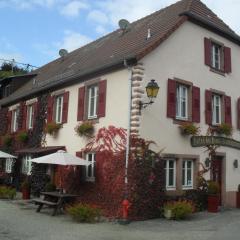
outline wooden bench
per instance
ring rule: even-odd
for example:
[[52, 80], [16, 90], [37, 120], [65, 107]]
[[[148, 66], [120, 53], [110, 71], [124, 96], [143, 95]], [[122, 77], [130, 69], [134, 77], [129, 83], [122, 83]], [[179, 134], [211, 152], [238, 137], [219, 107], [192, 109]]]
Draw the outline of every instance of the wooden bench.
[[32, 201], [37, 205], [39, 205], [36, 211], [36, 212], [40, 212], [43, 206], [46, 205], [50, 207], [53, 207], [54, 209], [53, 214], [52, 212], [52, 216], [55, 216], [59, 206], [59, 203], [57, 202], [53, 202], [44, 200], [40, 198], [38, 199], [33, 199]]

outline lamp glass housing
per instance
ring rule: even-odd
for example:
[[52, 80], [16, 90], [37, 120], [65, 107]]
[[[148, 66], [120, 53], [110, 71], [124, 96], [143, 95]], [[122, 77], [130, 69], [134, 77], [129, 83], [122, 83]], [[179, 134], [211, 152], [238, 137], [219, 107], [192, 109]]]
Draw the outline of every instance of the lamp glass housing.
[[158, 84], [154, 81], [156, 80], [152, 80], [147, 84], [146, 88], [146, 92], [149, 99], [151, 99], [156, 98], [158, 94], [159, 88]]

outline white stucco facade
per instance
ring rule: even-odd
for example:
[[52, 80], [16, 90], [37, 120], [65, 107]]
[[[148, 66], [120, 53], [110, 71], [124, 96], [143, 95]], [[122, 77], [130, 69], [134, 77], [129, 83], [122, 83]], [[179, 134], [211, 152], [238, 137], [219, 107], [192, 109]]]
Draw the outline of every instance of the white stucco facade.
[[[127, 128], [128, 124], [128, 110], [129, 100], [128, 95], [129, 87], [129, 71], [126, 69], [119, 71], [100, 76], [96, 79], [103, 80], [107, 80], [106, 105], [106, 116], [102, 118], [97, 119], [97, 123], [95, 125], [95, 132], [102, 127], [107, 127], [111, 125], [118, 127]], [[46, 137], [46, 146], [65, 146], [68, 152], [75, 155], [77, 151], [81, 151], [89, 141], [89, 139], [84, 137], [79, 137], [76, 133], [74, 129], [79, 122], [77, 121], [78, 99], [78, 89], [84, 85], [84, 83], [76, 84], [62, 89], [69, 92], [68, 120], [59, 131], [57, 136], [53, 137], [47, 134]], [[93, 78], [88, 81], [94, 80]]]
[[[192, 148], [190, 142], [190, 137], [185, 137], [180, 134], [179, 125], [174, 123], [173, 119], [167, 118], [167, 83], [169, 78], [172, 79], [177, 78], [192, 82], [194, 86], [200, 87], [201, 105], [200, 115], [201, 121], [199, 125], [201, 130], [201, 134], [205, 135], [208, 127], [205, 123], [205, 89], [212, 89], [224, 92], [226, 95], [231, 96], [232, 122], [234, 130], [233, 139], [240, 141], [240, 132], [237, 128], [237, 100], [240, 95], [239, 88], [240, 90], [240, 70], [239, 65], [240, 47], [228, 40], [203, 28], [189, 22], [186, 22], [178, 29], [165, 41], [156, 49], [145, 57], [142, 61], [145, 71], [144, 81], [143, 86], [145, 86], [150, 79], [155, 79], [160, 87], [159, 93], [154, 104], [142, 110], [141, 121], [140, 135], [144, 138], [155, 141], [158, 145], [154, 147], [159, 150], [164, 148], [164, 153], [173, 154], [185, 154], [199, 156], [201, 162], [204, 162], [207, 156], [206, 149], [202, 148]], [[232, 73], [223, 75], [210, 71], [209, 67], [204, 64], [204, 37], [211, 38], [216, 40], [231, 48], [232, 58]], [[226, 154], [226, 171], [223, 175], [225, 185], [223, 190], [227, 192], [236, 191], [237, 187], [240, 182], [240, 168], [233, 168], [233, 161], [240, 158], [240, 151], [232, 148], [222, 147], [217, 150], [219, 153]]]

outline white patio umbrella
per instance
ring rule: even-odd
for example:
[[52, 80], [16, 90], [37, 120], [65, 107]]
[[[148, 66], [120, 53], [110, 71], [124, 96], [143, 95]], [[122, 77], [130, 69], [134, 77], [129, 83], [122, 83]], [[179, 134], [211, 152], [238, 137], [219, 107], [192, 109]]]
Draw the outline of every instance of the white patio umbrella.
[[0, 158], [6, 158], [4, 159], [13, 158], [17, 158], [17, 157], [7, 153], [0, 151]]
[[91, 164], [89, 161], [83, 159], [72, 155], [62, 150], [60, 150], [55, 153], [47, 155], [41, 157], [35, 158], [28, 160], [28, 161], [37, 163], [42, 164], [48, 164], [63, 165], [65, 166], [70, 165], [74, 166], [78, 165], [87, 166]]

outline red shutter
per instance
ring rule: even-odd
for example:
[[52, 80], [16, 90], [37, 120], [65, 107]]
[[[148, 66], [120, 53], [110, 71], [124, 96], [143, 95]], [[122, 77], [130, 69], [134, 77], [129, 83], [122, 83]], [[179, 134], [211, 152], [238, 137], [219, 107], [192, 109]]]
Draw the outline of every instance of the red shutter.
[[205, 114], [206, 124], [211, 125], [212, 123], [212, 92], [208, 90], [206, 90], [205, 93]]
[[232, 125], [232, 121], [231, 106], [231, 97], [229, 96], [224, 96], [225, 110], [225, 123], [231, 125]]
[[33, 106], [33, 112], [34, 110], [33, 117], [33, 128], [35, 128], [36, 120], [38, 116], [39, 106], [39, 102], [38, 101], [34, 103]]
[[105, 80], [99, 82], [99, 96], [98, 107], [98, 111], [97, 116], [100, 117], [105, 117], [106, 105], [106, 95], [107, 85], [107, 81]]
[[50, 96], [48, 98], [47, 114], [47, 120], [48, 124], [50, 122], [52, 122], [53, 118], [53, 111], [54, 97]]
[[198, 87], [193, 86], [192, 89], [192, 122], [200, 123], [200, 88]]
[[231, 66], [231, 49], [228, 47], [224, 47], [224, 70], [226, 73], [230, 73], [232, 71]]
[[25, 102], [23, 102], [22, 105], [22, 130], [26, 130], [27, 118], [27, 106]]
[[211, 66], [211, 43], [210, 39], [204, 38], [204, 42], [205, 56], [205, 64], [209, 66]]
[[8, 111], [7, 117], [8, 121], [8, 125], [7, 126], [9, 134], [11, 131], [11, 129], [12, 125], [11, 127], [12, 121], [12, 111]]
[[63, 96], [63, 108], [62, 123], [67, 123], [68, 117], [68, 113], [69, 97], [69, 91], [67, 92], [65, 92]]
[[78, 151], [77, 153], [76, 151], [76, 156], [80, 158], [83, 158], [83, 152], [82, 151]]
[[168, 85], [167, 102], [167, 117], [170, 118], [175, 118], [176, 116], [176, 81], [169, 79], [168, 80]]
[[81, 87], [80, 89], [79, 87], [78, 96], [78, 108], [77, 117], [77, 121], [82, 121], [84, 118], [84, 108], [85, 102], [84, 104], [85, 96], [85, 87]]
[[237, 128], [240, 129], [240, 98], [238, 98], [237, 105]]

